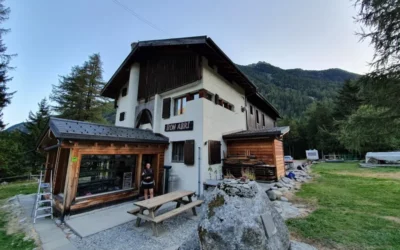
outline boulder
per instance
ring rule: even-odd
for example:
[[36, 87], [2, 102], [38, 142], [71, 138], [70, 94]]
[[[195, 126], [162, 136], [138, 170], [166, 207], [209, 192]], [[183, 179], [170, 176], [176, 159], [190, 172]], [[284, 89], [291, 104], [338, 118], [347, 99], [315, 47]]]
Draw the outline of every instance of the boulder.
[[206, 196], [203, 216], [199, 223], [197, 232], [200, 242], [200, 249], [206, 250], [217, 249], [245, 249], [251, 250], [259, 249], [288, 250], [290, 246], [289, 233], [283, 219], [273, 206], [272, 202], [268, 199], [267, 195], [256, 182], [251, 182], [247, 184], [235, 184], [223, 182], [220, 186]]
[[316, 250], [318, 249], [308, 244], [296, 241], [291, 241], [291, 243], [290, 250]]
[[267, 190], [267, 194], [270, 200], [273, 201], [277, 199], [277, 195], [276, 194], [273, 190], [269, 190], [268, 192]]

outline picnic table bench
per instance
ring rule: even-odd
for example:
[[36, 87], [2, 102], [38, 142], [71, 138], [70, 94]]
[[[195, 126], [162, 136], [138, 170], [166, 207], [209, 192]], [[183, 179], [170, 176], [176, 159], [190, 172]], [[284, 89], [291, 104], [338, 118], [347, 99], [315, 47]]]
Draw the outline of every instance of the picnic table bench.
[[[136, 226], [139, 227], [140, 225], [141, 219], [152, 222], [152, 228], [154, 236], [158, 236], [157, 224], [167, 219], [175, 216], [189, 209], [192, 209], [193, 215], [197, 215], [195, 207], [200, 205], [204, 202], [201, 200], [192, 201], [192, 197], [195, 192], [191, 191], [176, 191], [138, 202], [133, 203], [138, 207], [134, 209], [127, 212], [137, 216], [136, 221]], [[169, 202], [177, 202], [175, 209], [159, 215], [155, 216], [155, 213], [160, 207]], [[144, 212], [146, 210], [150, 213], [145, 216]], [[183, 199], [187, 196], [187, 200]]]

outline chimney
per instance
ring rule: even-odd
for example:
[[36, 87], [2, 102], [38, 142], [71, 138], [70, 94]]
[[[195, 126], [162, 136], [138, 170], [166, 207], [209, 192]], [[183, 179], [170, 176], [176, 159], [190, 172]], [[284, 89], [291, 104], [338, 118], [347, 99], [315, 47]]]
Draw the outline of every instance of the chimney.
[[132, 44], [131, 42], [131, 48], [133, 51], [134, 47], [138, 44], [137, 42], [133, 42]]

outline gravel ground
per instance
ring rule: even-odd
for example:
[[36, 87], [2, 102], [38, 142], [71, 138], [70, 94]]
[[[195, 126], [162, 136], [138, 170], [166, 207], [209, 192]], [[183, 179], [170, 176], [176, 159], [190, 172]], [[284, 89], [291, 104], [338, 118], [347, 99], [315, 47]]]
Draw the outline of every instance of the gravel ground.
[[[197, 227], [198, 222], [201, 216], [202, 209], [196, 208], [198, 216], [193, 216], [191, 210], [185, 212], [170, 219], [165, 220], [163, 223], [158, 225], [159, 237], [152, 236], [151, 224], [144, 221], [138, 229], [135, 225], [135, 220], [82, 239], [78, 237], [70, 241], [79, 249], [89, 250], [94, 249], [98, 250], [105, 249], [121, 250], [126, 249], [140, 250], [177, 249], [184, 241]], [[170, 209], [169, 207], [163, 211]], [[163, 213], [162, 209], [159, 213]]]

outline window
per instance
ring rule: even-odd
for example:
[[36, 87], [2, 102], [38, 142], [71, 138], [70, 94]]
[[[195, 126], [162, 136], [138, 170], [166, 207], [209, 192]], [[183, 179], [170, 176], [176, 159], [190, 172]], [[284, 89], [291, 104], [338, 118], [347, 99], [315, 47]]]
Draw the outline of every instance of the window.
[[121, 112], [119, 116], [119, 121], [124, 121], [125, 119], [125, 112]]
[[126, 96], [127, 94], [127, 88], [123, 88], [121, 93], [122, 97]]
[[256, 111], [256, 120], [258, 124], [259, 122], [259, 114], [257, 109]]
[[208, 151], [209, 157], [209, 165], [217, 164], [221, 163], [221, 142], [219, 141], [214, 141], [210, 140], [209, 142], [208, 140], [208, 145], [209, 153]]
[[250, 113], [252, 116], [253, 112], [253, 108], [250, 104]]
[[186, 96], [183, 97], [175, 99], [174, 104], [174, 115], [180, 115], [184, 113], [186, 106], [187, 100]]
[[82, 155], [79, 174], [77, 193], [77, 197], [85, 196], [112, 191], [128, 189], [134, 187], [136, 163], [136, 155]]
[[173, 142], [172, 145], [172, 162], [183, 162], [184, 160], [184, 148], [185, 142], [183, 141], [179, 141], [177, 142]]
[[233, 111], [233, 105], [232, 105], [229, 103], [223, 100], [222, 101], [222, 106], [227, 109]]
[[262, 114], [262, 118], [263, 126], [265, 126], [265, 116], [266, 115]]
[[196, 93], [192, 95], [192, 100], [195, 100], [200, 98], [200, 97], [199, 93]]
[[165, 98], [164, 100], [163, 98], [163, 102], [162, 117], [163, 119], [167, 119], [170, 118], [171, 101], [171, 98]]

